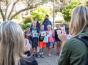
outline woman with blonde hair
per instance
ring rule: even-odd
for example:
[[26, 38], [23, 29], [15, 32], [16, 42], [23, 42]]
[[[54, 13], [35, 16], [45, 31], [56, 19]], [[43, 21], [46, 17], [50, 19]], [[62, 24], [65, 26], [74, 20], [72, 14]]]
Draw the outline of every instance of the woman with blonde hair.
[[71, 19], [70, 28], [70, 34], [73, 36], [70, 40], [66, 41], [63, 47], [59, 60], [58, 65], [88, 65], [88, 64], [85, 63], [88, 63], [87, 60], [87, 54], [88, 52], [87, 47], [88, 43], [86, 46], [85, 43], [80, 39], [75, 38], [77, 37], [81, 38], [86, 36], [87, 38], [88, 36], [88, 7], [84, 6], [80, 6], [76, 7], [73, 11]]
[[[30, 58], [25, 56], [23, 53], [24, 53], [24, 42], [25, 44], [24, 39], [24, 34], [20, 26], [17, 24], [13, 22], [9, 21], [4, 21], [6, 22], [1, 23], [0, 28], [0, 65], [37, 65], [37, 64], [36, 60], [29, 60]], [[33, 64], [34, 63], [36, 64]]]

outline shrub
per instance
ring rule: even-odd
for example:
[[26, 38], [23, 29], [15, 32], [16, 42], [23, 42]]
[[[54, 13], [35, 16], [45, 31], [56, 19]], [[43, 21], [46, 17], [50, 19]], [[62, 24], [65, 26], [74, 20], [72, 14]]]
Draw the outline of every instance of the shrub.
[[44, 19], [46, 14], [50, 15], [50, 9], [46, 8], [42, 6], [43, 7], [39, 7], [32, 12], [32, 15], [33, 19], [37, 18], [38, 20], [42, 22]]
[[31, 24], [32, 23], [25, 23], [27, 24], [21, 23], [23, 24], [20, 24], [23, 30], [28, 29], [26, 28], [30, 28]]
[[81, 3], [77, 0], [72, 0], [70, 4], [69, 2], [69, 5], [65, 6], [65, 7], [62, 11], [62, 13], [64, 17], [64, 19], [68, 22], [69, 22], [71, 18], [71, 14], [73, 9], [74, 8], [80, 4]]
[[29, 16], [25, 17], [25, 19], [23, 21], [24, 25], [25, 24], [32, 22], [32, 17], [30, 16]]

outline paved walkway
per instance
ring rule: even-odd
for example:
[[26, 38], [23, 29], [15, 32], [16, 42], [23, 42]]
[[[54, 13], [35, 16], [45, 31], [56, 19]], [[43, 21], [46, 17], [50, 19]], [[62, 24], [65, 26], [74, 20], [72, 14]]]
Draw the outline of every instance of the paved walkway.
[[54, 48], [52, 51], [52, 56], [48, 57], [50, 56], [47, 56], [47, 52], [44, 53], [46, 53], [44, 58], [37, 58], [38, 64], [41, 65], [58, 65], [58, 60], [59, 56], [56, 55], [55, 50]]
[[41, 65], [58, 65], [58, 56], [54, 55], [53, 55], [50, 57], [47, 56], [43, 58], [37, 58], [38, 64]]

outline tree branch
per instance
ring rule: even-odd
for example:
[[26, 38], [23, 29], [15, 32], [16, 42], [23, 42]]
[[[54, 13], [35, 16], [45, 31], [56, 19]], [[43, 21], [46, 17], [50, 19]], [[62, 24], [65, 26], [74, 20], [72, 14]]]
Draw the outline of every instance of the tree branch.
[[22, 12], [30, 9], [31, 8], [27, 8], [23, 9], [19, 11], [12, 15], [9, 19], [11, 20], [17, 15]]
[[11, 20], [17, 15], [24, 11], [35, 8], [41, 3], [37, 3], [35, 6], [31, 5], [31, 6], [23, 9], [19, 11], [12, 15], [9, 19]]
[[9, 19], [11, 15], [11, 14], [13, 11], [15, 6], [18, 1], [19, 0], [16, 0], [12, 5], [11, 11], [10, 12], [8, 16], [7, 15], [7, 19]]
[[8, 0], [6, 0], [6, 4], [5, 15], [5, 19], [7, 15], [8, 5], [9, 7]]
[[2, 9], [1, 8], [1, 2], [0, 4], [0, 11], [3, 21], [5, 20], [5, 16]]
[[32, 4], [34, 0], [29, 1], [31, 0], [26, 1], [26, 2], [28, 5], [29, 7], [31, 3]]

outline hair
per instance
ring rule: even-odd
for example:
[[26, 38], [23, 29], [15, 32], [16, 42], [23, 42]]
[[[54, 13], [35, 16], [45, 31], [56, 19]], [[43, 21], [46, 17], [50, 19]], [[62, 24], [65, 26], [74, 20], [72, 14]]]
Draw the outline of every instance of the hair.
[[52, 27], [53, 26], [49, 25], [48, 24], [47, 29], [51, 29], [52, 31]]
[[27, 31], [24, 32], [24, 37], [27, 38], [28, 38], [27, 33]]
[[70, 34], [75, 35], [80, 34], [78, 33], [82, 32], [87, 28], [88, 24], [88, 7], [84, 6], [80, 6], [76, 7], [73, 11], [71, 18], [70, 29]]
[[49, 17], [48, 13], [46, 16]]
[[23, 51], [24, 37], [23, 31], [22, 30], [20, 26], [14, 22], [10, 21], [6, 21], [2, 23], [1, 22], [0, 29], [0, 65], [18, 65], [19, 62], [21, 57], [22, 57]]
[[27, 35], [29, 32], [30, 27], [29, 29], [28, 27], [28, 29], [24, 31], [24, 37], [27, 38], [28, 38], [28, 35]]
[[52, 26], [50, 25], [48, 25], [47, 28], [52, 28]]

